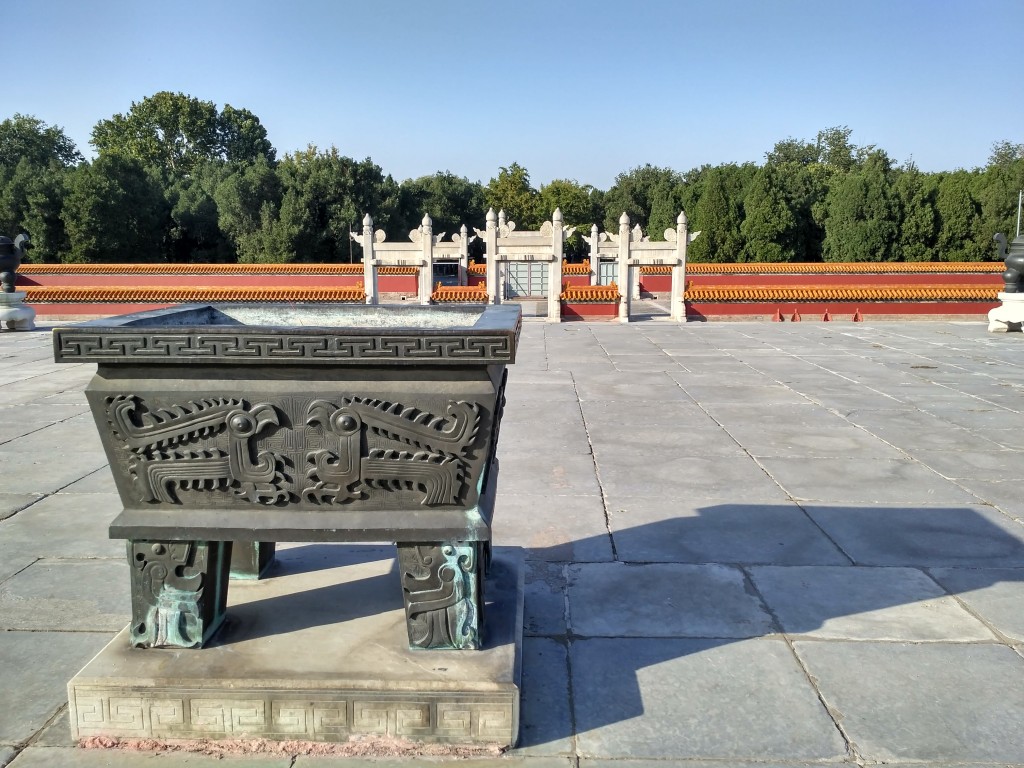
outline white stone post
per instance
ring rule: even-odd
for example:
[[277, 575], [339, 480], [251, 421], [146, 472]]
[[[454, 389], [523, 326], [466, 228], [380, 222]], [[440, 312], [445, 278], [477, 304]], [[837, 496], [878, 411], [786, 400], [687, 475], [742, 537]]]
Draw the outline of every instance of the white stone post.
[[418, 285], [419, 301], [420, 305], [429, 305], [433, 287], [433, 246], [434, 242], [432, 225], [432, 221], [428, 214], [424, 214], [420, 229], [421, 233], [422, 261], [420, 268]]
[[549, 263], [548, 315], [547, 322], [561, 322], [560, 305], [560, 299], [562, 275], [562, 263], [564, 251], [564, 241], [565, 231], [563, 227], [563, 214], [557, 206], [552, 216], [552, 246], [553, 260]]
[[460, 286], [468, 285], [468, 252], [469, 238], [467, 226], [463, 224], [460, 229], [459, 253], [458, 282]]
[[364, 288], [367, 304], [375, 305], [379, 303], [379, 297], [377, 277], [377, 270], [375, 262], [373, 221], [368, 212], [363, 219], [361, 243], [363, 251], [363, 266]]
[[622, 297], [619, 306], [619, 322], [628, 323], [631, 303], [631, 283], [629, 265], [630, 243], [630, 230], [629, 226], [630, 220], [626, 212], [623, 212], [619, 220], [619, 226], [616, 282]]
[[497, 238], [497, 216], [491, 207], [486, 214], [486, 239], [485, 243], [486, 265], [486, 289], [490, 297], [490, 304], [500, 304], [502, 300], [499, 282]]
[[589, 257], [590, 263], [590, 285], [597, 285], [599, 280], [599, 265], [600, 261], [599, 250], [599, 230], [597, 225], [593, 224], [591, 228], [591, 236], [589, 241], [590, 251]]
[[685, 288], [687, 248], [689, 239], [688, 222], [685, 211], [681, 211], [677, 218], [676, 238], [676, 251], [677, 261], [672, 270], [670, 306], [671, 310], [670, 314], [671, 320], [679, 322], [686, 322], [685, 302], [683, 296]]

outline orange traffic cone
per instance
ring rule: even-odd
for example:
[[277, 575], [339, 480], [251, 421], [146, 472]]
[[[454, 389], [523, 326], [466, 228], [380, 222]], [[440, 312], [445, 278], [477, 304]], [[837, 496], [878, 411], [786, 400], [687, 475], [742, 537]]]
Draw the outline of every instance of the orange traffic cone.
[[772, 319], [772, 322], [784, 322], [785, 318], [782, 315], [780, 309], [777, 309], [775, 314]]
[[863, 322], [863, 318], [858, 308], [855, 312], [855, 313], [853, 317], [853, 322]]
[[802, 320], [801, 316], [798, 310], [795, 310], [791, 318], [791, 322], [798, 322]]
[[830, 322], [831, 320], [830, 314], [828, 310], [827, 308], [821, 318], [823, 322]]

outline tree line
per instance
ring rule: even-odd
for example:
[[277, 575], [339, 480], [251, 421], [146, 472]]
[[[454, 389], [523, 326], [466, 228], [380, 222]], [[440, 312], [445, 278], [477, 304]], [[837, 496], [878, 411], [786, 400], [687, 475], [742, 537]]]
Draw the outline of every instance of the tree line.
[[90, 137], [97, 157], [88, 162], [61, 128], [19, 113], [0, 122], [0, 234], [29, 233], [34, 244], [31, 259], [42, 262], [237, 262], [250, 263], [359, 261], [361, 253], [348, 234], [359, 230], [366, 211], [391, 239], [402, 239], [429, 213], [436, 233], [483, 225], [487, 209], [504, 210], [520, 229], [536, 229], [558, 207], [577, 232], [566, 246], [570, 258], [583, 258], [588, 250], [581, 237], [594, 224], [615, 232], [623, 210], [656, 241], [685, 209], [692, 229], [703, 231], [689, 251], [692, 261], [721, 262], [981, 261], [995, 259], [992, 235], [1015, 232], [1019, 189], [1024, 188], [1024, 143], [996, 142], [985, 168], [925, 173], [909, 161], [898, 164], [880, 147], [854, 145], [848, 126], [825, 128], [812, 140], [788, 138], [777, 142], [762, 163], [706, 165], [685, 172], [648, 165], [620, 173], [607, 191], [568, 178], [533, 187], [528, 170], [516, 163], [501, 168], [485, 185], [447, 171], [399, 182], [368, 158], [359, 162], [332, 148], [309, 147], [279, 157], [258, 117], [245, 109], [217, 105], [180, 93], [161, 92], [137, 102], [125, 113], [97, 122]]

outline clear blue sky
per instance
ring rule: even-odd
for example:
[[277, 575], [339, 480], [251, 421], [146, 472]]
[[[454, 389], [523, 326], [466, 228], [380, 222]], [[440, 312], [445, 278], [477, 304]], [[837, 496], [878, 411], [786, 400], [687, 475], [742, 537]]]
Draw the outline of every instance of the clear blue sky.
[[260, 118], [280, 155], [315, 143], [361, 160], [368, 156], [399, 181], [444, 169], [485, 183], [513, 161], [527, 167], [534, 185], [566, 177], [607, 189], [619, 173], [648, 162], [682, 171], [707, 163], [761, 161], [776, 141], [790, 137], [812, 139], [822, 127], [849, 125], [854, 143], [879, 145], [900, 163], [912, 158], [923, 171], [982, 167], [997, 139], [1024, 143], [1024, 0], [636, 0], [632, 2], [533, 0], [458, 2], [282, 0], [0, 0], [4, 47], [0, 120], [20, 112], [63, 127], [87, 157], [92, 125], [161, 90], [180, 91], [202, 99], [249, 109]]

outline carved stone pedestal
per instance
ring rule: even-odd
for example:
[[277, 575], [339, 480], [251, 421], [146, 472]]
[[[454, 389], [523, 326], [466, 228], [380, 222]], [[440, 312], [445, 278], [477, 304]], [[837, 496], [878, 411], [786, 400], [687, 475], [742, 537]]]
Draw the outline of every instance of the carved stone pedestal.
[[1003, 304], [989, 311], [988, 315], [989, 321], [988, 332], [1021, 331], [1024, 320], [1024, 293], [1013, 293], [999, 292], [998, 297]]
[[15, 291], [10, 293], [0, 292], [0, 327], [5, 327], [10, 330], [19, 330], [26, 331], [35, 329], [34, 321], [36, 314], [34, 309], [24, 304], [27, 293], [23, 291]]
[[[276, 566], [267, 578], [232, 585], [224, 625], [212, 641], [200, 651], [179, 648], [147, 649], [130, 647], [131, 626], [118, 635], [68, 684], [73, 738], [100, 736], [125, 739], [257, 739], [343, 742], [360, 735], [415, 742], [512, 746], [518, 737], [522, 639], [523, 563], [519, 548], [497, 548], [488, 580], [484, 649], [472, 652], [410, 649], [398, 577], [418, 570], [396, 561], [394, 547], [312, 543], [279, 546]], [[419, 552], [417, 563], [431, 555]]]

